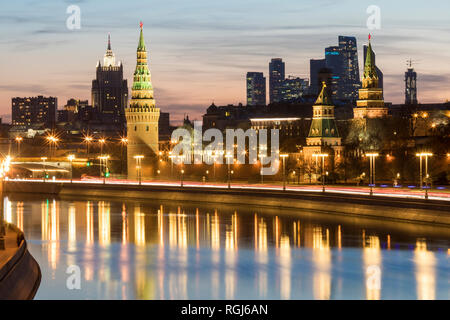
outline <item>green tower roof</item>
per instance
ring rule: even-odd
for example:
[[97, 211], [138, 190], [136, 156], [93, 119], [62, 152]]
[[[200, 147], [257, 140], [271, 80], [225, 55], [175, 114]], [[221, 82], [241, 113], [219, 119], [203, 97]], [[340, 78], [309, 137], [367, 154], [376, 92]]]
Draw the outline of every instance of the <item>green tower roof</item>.
[[364, 77], [367, 78], [378, 78], [376, 71], [375, 64], [373, 58], [373, 53], [370, 38], [371, 40], [371, 36], [369, 34], [369, 42], [366, 56], [366, 60], [364, 70]]

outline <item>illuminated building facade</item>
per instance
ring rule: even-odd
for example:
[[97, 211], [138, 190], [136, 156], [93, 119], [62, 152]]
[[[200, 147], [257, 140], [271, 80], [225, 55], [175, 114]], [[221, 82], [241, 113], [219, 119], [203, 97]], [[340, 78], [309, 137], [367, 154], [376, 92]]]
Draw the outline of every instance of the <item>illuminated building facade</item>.
[[137, 62], [132, 89], [132, 98], [130, 102], [130, 106], [125, 110], [127, 125], [127, 132], [128, 144], [127, 151], [128, 177], [131, 179], [136, 178], [137, 172], [135, 156], [144, 156], [141, 162], [141, 173], [142, 177], [152, 177], [154, 174], [154, 164], [155, 158], [159, 150], [159, 133], [158, 126], [160, 115], [160, 109], [156, 108], [155, 104], [153, 88], [151, 80], [151, 74], [148, 66], [147, 57], [147, 53], [143, 33], [143, 26], [141, 22], [140, 37], [137, 52]]
[[259, 72], [248, 72], [246, 80], [247, 88], [247, 105], [252, 106], [262, 106], [266, 105], [266, 79], [263, 74]]
[[362, 89], [359, 90], [359, 99], [357, 102], [357, 106], [354, 110], [354, 119], [364, 119], [383, 118], [388, 116], [388, 110], [385, 106], [383, 95], [383, 89], [379, 87], [379, 79], [377, 74], [370, 41], [370, 36], [366, 59], [362, 84]]
[[19, 98], [21, 97], [12, 98], [12, 126], [20, 127], [26, 130], [32, 127], [39, 126], [48, 129], [53, 129], [56, 123], [57, 105], [57, 97], [47, 97], [39, 96], [37, 97]]
[[282, 83], [285, 79], [285, 64], [281, 58], [273, 58], [269, 64], [269, 91], [270, 103], [277, 103], [282, 101], [281, 89]]
[[125, 108], [128, 102], [128, 91], [127, 80], [123, 78], [123, 66], [120, 61], [117, 65], [116, 63], [114, 54], [111, 48], [110, 36], [108, 36], [108, 45], [106, 53], [104, 57], [103, 66], [99, 60], [96, 69], [96, 79], [92, 81], [92, 89], [91, 94], [93, 107], [98, 114], [100, 122], [109, 126], [116, 131], [123, 132], [125, 125]]
[[417, 74], [412, 67], [411, 62], [410, 60], [410, 64], [408, 69], [406, 73], [405, 74], [405, 104], [408, 105], [417, 105], [418, 102], [417, 97]]

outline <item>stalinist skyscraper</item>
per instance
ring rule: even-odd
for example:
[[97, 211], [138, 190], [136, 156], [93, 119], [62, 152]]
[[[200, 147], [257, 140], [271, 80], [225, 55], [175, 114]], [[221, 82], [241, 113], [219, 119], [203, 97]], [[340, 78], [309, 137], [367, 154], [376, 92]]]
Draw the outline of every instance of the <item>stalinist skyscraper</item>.
[[155, 103], [150, 71], [148, 66], [147, 57], [147, 53], [143, 33], [143, 25], [141, 21], [140, 28], [140, 37], [137, 52], [137, 62], [132, 89], [132, 98], [129, 106], [125, 111], [127, 123], [127, 131], [128, 145], [127, 152], [128, 174], [128, 179], [136, 179], [138, 170], [135, 156], [141, 156], [145, 157], [141, 161], [141, 174], [143, 178], [148, 178], [154, 176], [156, 158], [159, 148], [158, 123], [160, 115], [160, 110], [155, 107]]

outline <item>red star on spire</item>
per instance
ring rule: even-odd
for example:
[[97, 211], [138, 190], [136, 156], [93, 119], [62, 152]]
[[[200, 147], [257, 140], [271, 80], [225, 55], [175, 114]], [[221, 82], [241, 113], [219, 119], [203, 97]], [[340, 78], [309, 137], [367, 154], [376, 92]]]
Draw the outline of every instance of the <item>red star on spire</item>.
[[372, 37], [370, 33], [368, 37], [369, 41], [370, 41]]
[[140, 28], [143, 29], [143, 22], [141, 20], [140, 24]]

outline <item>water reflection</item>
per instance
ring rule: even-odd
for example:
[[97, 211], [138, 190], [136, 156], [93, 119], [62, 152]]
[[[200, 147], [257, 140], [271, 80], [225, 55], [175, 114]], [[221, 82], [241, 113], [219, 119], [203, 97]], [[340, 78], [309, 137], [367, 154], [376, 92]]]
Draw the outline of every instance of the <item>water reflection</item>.
[[[397, 224], [378, 226], [365, 221], [337, 221], [321, 218], [303, 217], [297, 213], [280, 215], [268, 210], [251, 211], [244, 208], [238, 210], [227, 207], [215, 208], [176, 204], [128, 203], [105, 201], [59, 201], [51, 199], [40, 201], [12, 200], [5, 198], [5, 217], [25, 231], [32, 250], [43, 270], [43, 281], [38, 297], [60, 297], [78, 298], [65, 290], [65, 270], [69, 265], [78, 264], [82, 270], [85, 290], [90, 296], [107, 299], [217, 299], [326, 299], [347, 298], [380, 299], [384, 297], [430, 299], [448, 299], [448, 284], [438, 278], [448, 276], [448, 234], [434, 236], [432, 232], [419, 227], [415, 229]], [[445, 272], [436, 273], [438, 266]], [[410, 292], [417, 292], [412, 298]]]

